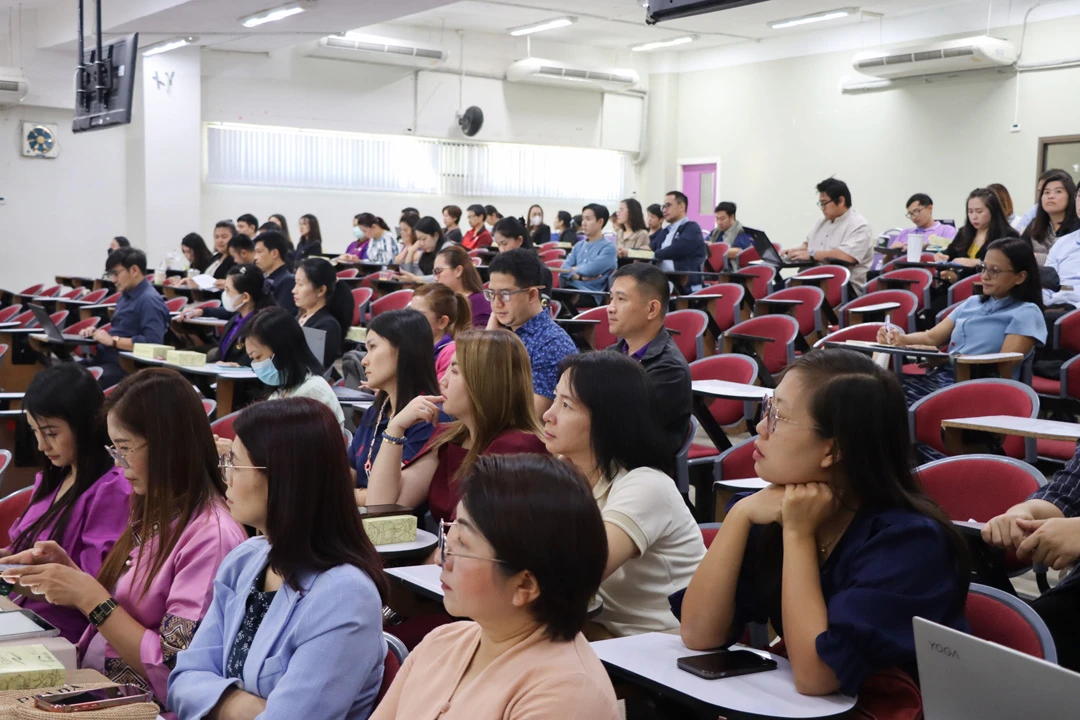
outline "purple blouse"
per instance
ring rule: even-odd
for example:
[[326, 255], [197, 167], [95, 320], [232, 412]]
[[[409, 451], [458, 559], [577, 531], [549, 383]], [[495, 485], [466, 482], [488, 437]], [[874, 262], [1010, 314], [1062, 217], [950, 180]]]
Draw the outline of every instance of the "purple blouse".
[[491, 315], [491, 305], [482, 292], [478, 292], [470, 295], [468, 297], [472, 313], [472, 328], [485, 329]]
[[[77, 499], [71, 509], [63, 538], [52, 538], [60, 544], [77, 566], [90, 575], [96, 576], [107, 554], [128, 525], [130, 485], [120, 468], [113, 468], [102, 476]], [[78, 609], [52, 605], [43, 600], [20, 597], [15, 602], [21, 606], [37, 613], [59, 629], [63, 637], [73, 643], [77, 642], [89, 623]], [[29, 506], [24, 514], [9, 531], [9, 542], [13, 542], [48, 510], [57, 494], [56, 490]], [[55, 523], [39, 536], [31, 540], [29, 547], [38, 539], [48, 538], [54, 529]], [[33, 492], [36, 493], [43, 479], [40, 472], [35, 479]]]

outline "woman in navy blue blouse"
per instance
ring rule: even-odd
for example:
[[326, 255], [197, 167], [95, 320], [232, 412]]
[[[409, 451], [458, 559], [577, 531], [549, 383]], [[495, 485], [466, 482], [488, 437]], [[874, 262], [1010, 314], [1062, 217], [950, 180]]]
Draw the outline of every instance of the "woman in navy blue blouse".
[[911, 448], [904, 395], [897, 378], [864, 355], [842, 350], [817, 350], [801, 358], [785, 375], [759, 424], [754, 458], [756, 472], [773, 485], [754, 494], [737, 498], [686, 592], [681, 606], [681, 635], [688, 648], [705, 649], [729, 645], [741, 637], [747, 622], [769, 620], [785, 641], [797, 689], [803, 694], [858, 693], [866, 677], [895, 667], [915, 677], [916, 667], [912, 621], [915, 615], [965, 631], [964, 610], [969, 574], [964, 542], [941, 509], [920, 491], [910, 466]]

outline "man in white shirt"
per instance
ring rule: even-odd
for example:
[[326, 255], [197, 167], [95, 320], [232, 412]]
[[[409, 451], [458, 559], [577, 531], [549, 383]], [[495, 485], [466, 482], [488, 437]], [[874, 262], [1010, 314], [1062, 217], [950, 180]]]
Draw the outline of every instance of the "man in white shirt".
[[1043, 301], [1045, 307], [1058, 306], [1067, 306], [1080, 307], [1080, 230], [1057, 239], [1049, 252], [1045, 266], [1057, 272], [1062, 288], [1056, 292], [1043, 288]]
[[866, 282], [866, 276], [872, 262], [874, 238], [867, 220], [851, 207], [851, 194], [846, 182], [830, 177], [817, 185], [819, 197], [818, 205], [824, 217], [816, 223], [802, 246], [784, 251], [783, 256], [793, 260], [811, 260], [824, 263], [838, 262], [848, 267], [851, 273], [851, 286], [861, 294]]

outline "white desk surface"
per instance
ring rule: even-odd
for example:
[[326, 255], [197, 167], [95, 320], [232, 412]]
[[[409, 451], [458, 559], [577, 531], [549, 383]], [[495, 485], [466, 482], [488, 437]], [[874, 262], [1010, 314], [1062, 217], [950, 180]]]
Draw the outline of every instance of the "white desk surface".
[[789, 279], [788, 282], [796, 280], [805, 281], [812, 281], [829, 280], [834, 278], [833, 275], [825, 273], [809, 273], [807, 274], [797, 275]]
[[699, 394], [722, 398], [738, 400], [759, 400], [772, 394], [773, 390], [759, 386], [718, 380], [692, 381], [692, 391]]
[[438, 543], [438, 537], [428, 531], [421, 529], [417, 529], [417, 536], [416, 540], [410, 542], [379, 545], [374, 547], [380, 554], [386, 556], [392, 556], [405, 553], [420, 552], [433, 549]]
[[228, 322], [227, 320], [216, 318], [199, 316], [201, 317], [187, 318], [177, 318], [178, 321], [186, 324], [215, 327], [224, 327]]
[[0, 323], [0, 329], [4, 329], [15, 328], [20, 327], [21, 323], [17, 321], [10, 321], [6, 322]]
[[[40, 644], [45, 646], [67, 670], [78, 670], [75, 644], [60, 636], [41, 638], [27, 638], [16, 640], [0, 641], [0, 647], [9, 646], [23, 646], [29, 644]], [[0, 611], [16, 610], [21, 608], [5, 596], [0, 596]]]
[[768, 487], [769, 483], [760, 478], [748, 478], [744, 479], [719, 480], [714, 482], [714, 488], [729, 490], [740, 491], [759, 490]]
[[385, 572], [402, 580], [409, 586], [431, 595], [443, 596], [440, 578], [442, 567], [435, 564], [422, 565], [387, 568]]
[[1034, 418], [1026, 418], [1011, 416], [983, 416], [967, 418], [947, 419], [942, 421], [942, 427], [994, 432], [1036, 438], [1074, 442], [1080, 439], [1080, 424]]
[[120, 352], [121, 356], [127, 357], [141, 363], [170, 367], [174, 368], [182, 372], [187, 372], [195, 374], [215, 376], [227, 379], [256, 379], [257, 377], [250, 367], [240, 367], [222, 366], [211, 363], [201, 366], [184, 366], [153, 358], [140, 357], [131, 352]]
[[605, 664], [645, 681], [646, 685], [666, 695], [687, 697], [716, 707], [720, 712], [727, 711], [779, 718], [816, 718], [840, 716], [853, 708], [856, 699], [836, 694], [822, 697], [803, 696], [796, 691], [789, 662], [785, 658], [759, 653], [774, 658], [778, 665], [776, 670], [715, 680], [706, 680], [679, 669], [676, 664], [677, 658], [708, 653], [686, 649], [678, 635], [663, 633], [648, 633], [639, 635], [590, 643], [591, 647]]
[[848, 309], [848, 312], [863, 313], [889, 310], [899, 308], [901, 303], [895, 302], [884, 302], [878, 304], [855, 307]]

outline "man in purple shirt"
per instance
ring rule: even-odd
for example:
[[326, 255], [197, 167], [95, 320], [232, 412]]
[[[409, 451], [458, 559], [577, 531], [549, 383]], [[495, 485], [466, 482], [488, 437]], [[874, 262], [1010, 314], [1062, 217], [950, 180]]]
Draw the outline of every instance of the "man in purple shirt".
[[933, 218], [933, 201], [927, 194], [917, 193], [910, 198], [907, 203], [907, 218], [915, 223], [915, 227], [906, 229], [897, 236], [890, 246], [906, 248], [909, 238], [914, 234], [922, 237], [922, 247], [933, 246], [947, 247], [957, 233], [957, 228], [937, 221]]

